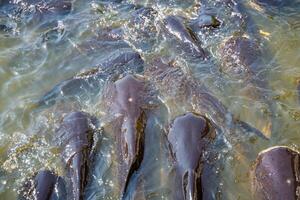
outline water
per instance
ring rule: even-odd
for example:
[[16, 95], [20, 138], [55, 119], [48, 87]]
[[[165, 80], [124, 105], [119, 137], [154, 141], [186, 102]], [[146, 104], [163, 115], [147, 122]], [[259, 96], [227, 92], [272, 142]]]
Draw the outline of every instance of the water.
[[[173, 0], [155, 1], [140, 1], [130, 0], [120, 3], [116, 1], [92, 1], [74, 0], [71, 9], [57, 9], [45, 15], [39, 14], [35, 6], [31, 6], [35, 1], [13, 7], [5, 6], [5, 1], [0, 1], [0, 152], [0, 199], [16, 199], [17, 193], [25, 179], [40, 169], [52, 169], [60, 175], [64, 175], [64, 170], [59, 156], [60, 150], [51, 142], [55, 136], [55, 132], [63, 115], [71, 110], [80, 109], [88, 112], [100, 118], [106, 115], [98, 106], [103, 86], [108, 77], [116, 71], [105, 73], [99, 82], [100, 87], [90, 91], [74, 89], [70, 94], [58, 92], [55, 104], [38, 105], [37, 102], [56, 85], [78, 74], [115, 58], [123, 52], [139, 52], [146, 64], [158, 57], [163, 57], [179, 64], [201, 82], [236, 116], [265, 132], [271, 138], [268, 140], [256, 139], [243, 143], [227, 144], [222, 140], [217, 156], [223, 163], [212, 168], [220, 175], [215, 192], [220, 199], [251, 199], [251, 168], [259, 151], [275, 145], [285, 145], [299, 151], [300, 133], [299, 125], [300, 115], [297, 82], [300, 78], [300, 45], [299, 6], [289, 6], [279, 9], [275, 7], [264, 8], [251, 1], [237, 1], [242, 4], [241, 12], [234, 10], [218, 1], [205, 0], [202, 5], [195, 1], [179, 1]], [[140, 167], [147, 179], [144, 189], [148, 199], [168, 199], [171, 192], [167, 182], [170, 166], [164, 135], [169, 122], [175, 116], [168, 116], [168, 105], [162, 105], [150, 120], [147, 130], [145, 160]], [[263, 53], [259, 74], [263, 77], [264, 85], [253, 85], [265, 98], [249, 95], [241, 79], [236, 79], [222, 73], [220, 67], [222, 60], [219, 49], [230, 36], [242, 33], [258, 40]], [[184, 50], [176, 38], [164, 35], [163, 19], [169, 15], [181, 16], [186, 23], [197, 17], [197, 10], [205, 6], [213, 8], [222, 25], [218, 28], [195, 31], [203, 46], [211, 56], [208, 60], [197, 59]], [[116, 168], [114, 146], [111, 136], [107, 133], [98, 136], [101, 146], [96, 158], [96, 163], [93, 167], [91, 180], [86, 190], [86, 199], [116, 199], [116, 183], [113, 175]], [[134, 189], [138, 183], [139, 172], [134, 176], [130, 187]], [[244, 27], [241, 16], [246, 14], [250, 17], [246, 22], [248, 29]], [[135, 63], [119, 73], [125, 75]], [[272, 128], [268, 126], [268, 119], [272, 119]], [[178, 109], [177, 114], [185, 111]]]

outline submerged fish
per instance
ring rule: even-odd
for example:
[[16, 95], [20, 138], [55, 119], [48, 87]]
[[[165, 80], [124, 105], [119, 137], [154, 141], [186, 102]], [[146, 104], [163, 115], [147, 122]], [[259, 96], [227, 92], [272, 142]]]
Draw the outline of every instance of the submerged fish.
[[232, 37], [226, 41], [221, 51], [222, 65], [221, 70], [230, 76], [239, 78], [245, 81], [250, 79], [254, 77], [259, 72], [258, 67], [258, 62], [260, 58], [261, 54], [260, 48], [256, 42], [248, 38], [244, 37]]
[[40, 200], [62, 200], [66, 198], [65, 184], [63, 179], [55, 174], [54, 172], [47, 170], [42, 170], [37, 173], [31, 178], [25, 181], [25, 182], [19, 194], [18, 200], [29, 200], [33, 199]]
[[[248, 133], [250, 132], [265, 138], [265, 136], [258, 130], [243, 122], [236, 119], [218, 99], [212, 95], [210, 91], [200, 82], [184, 71], [179, 67], [172, 64], [164, 64], [161, 59], [159, 59], [148, 65], [145, 74], [156, 85], [163, 100], [168, 106], [171, 114], [176, 115], [188, 110], [198, 113], [208, 118], [212, 124], [213, 124], [226, 135], [232, 135], [239, 131], [245, 133], [246, 129]], [[238, 136], [242, 138], [242, 135]]]
[[290, 5], [298, 1], [288, 0], [254, 0], [254, 2], [262, 6], [267, 7], [275, 7], [279, 8], [281, 7]]
[[57, 100], [65, 98], [84, 98], [93, 96], [98, 95], [99, 91], [108, 80], [112, 79], [121, 75], [135, 73], [139, 73], [143, 71], [143, 61], [139, 54], [134, 52], [125, 52], [113, 59], [102, 63], [99, 67], [95, 68], [83, 73], [79, 74], [76, 76], [67, 80], [63, 81], [55, 86], [48, 92], [39, 100], [38, 105], [41, 106], [53, 105]]
[[57, 137], [56, 139], [59, 146], [63, 149], [62, 156], [61, 156], [64, 162], [66, 167], [67, 175], [71, 182], [71, 191], [72, 199], [77, 200], [82, 200], [83, 198], [84, 190], [87, 183], [89, 174], [89, 170], [91, 163], [91, 152], [94, 141], [93, 142], [93, 137], [95, 122], [93, 118], [86, 113], [82, 112], [71, 112], [64, 117], [61, 123], [59, 128], [56, 133]]
[[[223, 0], [219, 1], [205, 0], [201, 0], [200, 5], [197, 9], [197, 15], [189, 20], [189, 25], [191, 29], [194, 33], [201, 41], [205, 41], [205, 46], [209, 47], [210, 51], [214, 51], [215, 47], [219, 45], [222, 40], [227, 37], [235, 34], [243, 29], [244, 25], [244, 17], [237, 9], [238, 4], [241, 3], [234, 0]], [[211, 53], [214, 55], [214, 52]]]
[[2, 7], [14, 7], [16, 8], [11, 10], [17, 12], [23, 12], [31, 10], [31, 11], [34, 10], [35, 17], [46, 17], [42, 15], [62, 15], [70, 13], [70, 12], [72, 8], [72, 1], [70, 0], [45, 0], [47, 1], [41, 0], [24, 0], [20, 1], [8, 0], [2, 0], [0, 5], [0, 9]]
[[[268, 114], [273, 111], [274, 107], [268, 98], [268, 83], [266, 77], [267, 70], [267, 65], [264, 60], [269, 56], [266, 50], [260, 34], [257, 25], [249, 12], [244, 2], [235, 2], [231, 7], [233, 13], [240, 16], [240, 21], [236, 31], [224, 38], [227, 38], [218, 45], [217, 56], [219, 64], [219, 68], [223, 75], [233, 83], [234, 95], [244, 97], [240, 103], [243, 108], [239, 108], [239, 114], [242, 119], [256, 126], [256, 128], [263, 132], [266, 137], [270, 137], [272, 130], [272, 117]], [[257, 109], [248, 109], [251, 107], [255, 107]], [[242, 109], [246, 107], [246, 111]]]
[[300, 167], [299, 153], [290, 149], [291, 148], [278, 146], [262, 151], [258, 156], [255, 165], [253, 173], [253, 194], [255, 199], [264, 200], [280, 200], [284, 199], [295, 200], [300, 198], [299, 195], [300, 179], [299, 175]]
[[153, 51], [153, 48], [159, 39], [159, 36], [158, 31], [156, 25], [156, 21], [158, 16], [158, 12], [151, 7], [140, 7], [132, 13], [128, 23], [123, 28], [128, 42], [141, 52], [146, 53], [150, 51]]
[[264, 72], [266, 66], [263, 61], [263, 56], [262, 50], [256, 40], [247, 37], [241, 36], [233, 36], [228, 39], [220, 49], [221, 69], [222, 72], [232, 79], [238, 81], [238, 83], [241, 87], [237, 95], [242, 95], [247, 97], [252, 102], [246, 102], [243, 104], [247, 109], [246, 119], [256, 125], [258, 129], [262, 131], [267, 137], [271, 137], [272, 120], [271, 116], [263, 113], [258, 109], [254, 109], [249, 111], [248, 107], [251, 107], [253, 102], [258, 102], [270, 113], [274, 109], [274, 105], [268, 100], [268, 95], [266, 91], [268, 84], [266, 80], [266, 75]]
[[222, 25], [221, 24], [222, 22], [213, 15], [212, 14], [202, 13], [204, 14], [200, 14], [198, 18], [192, 21], [191, 22], [191, 26], [193, 27], [193, 31], [195, 28], [195, 30], [199, 29], [203, 29], [207, 28], [208, 29], [213, 28], [217, 28]]
[[297, 87], [298, 99], [299, 105], [300, 103], [300, 80], [298, 80], [297, 83]]
[[198, 58], [205, 59], [207, 56], [207, 54], [201, 46], [201, 42], [198, 40], [196, 35], [189, 29], [184, 25], [178, 17], [174, 16], [169, 16], [164, 19], [164, 21], [165, 29], [167, 33], [175, 38], [181, 45], [184, 51], [193, 56]]

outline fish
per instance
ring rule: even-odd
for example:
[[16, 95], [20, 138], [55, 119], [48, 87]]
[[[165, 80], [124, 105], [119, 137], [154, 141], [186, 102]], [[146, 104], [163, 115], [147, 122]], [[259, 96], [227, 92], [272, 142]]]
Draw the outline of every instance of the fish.
[[106, 86], [102, 99], [106, 103], [102, 106], [108, 109], [104, 112], [108, 114], [109, 118], [112, 118], [110, 122], [112, 125], [112, 129], [111, 133], [116, 142], [116, 151], [118, 174], [118, 184], [120, 191], [120, 196], [121, 198], [126, 194], [128, 186], [133, 175], [140, 167], [144, 157], [145, 134], [145, 130], [147, 122], [147, 109], [151, 108], [147, 106], [151, 98], [148, 100], [149, 90], [144, 79], [135, 75], [126, 75], [126, 76]]
[[181, 21], [179, 17], [173, 16], [168, 16], [163, 20], [164, 28], [167, 34], [172, 36], [173, 37], [181, 44], [183, 51], [195, 57], [203, 59], [207, 58], [208, 54], [201, 46], [201, 43], [191, 29], [187, 28]]
[[295, 2], [292, 0], [255, 0], [253, 1], [259, 5], [266, 7], [275, 7], [279, 8], [283, 6], [287, 6]]
[[141, 6], [140, 8], [136, 8], [136, 10], [132, 13], [128, 23], [123, 28], [128, 42], [141, 52], [146, 53], [150, 51], [152, 51], [155, 46], [155, 45], [160, 38], [158, 32], [157, 26], [156, 24], [158, 13], [156, 10], [151, 7], [145, 7]]
[[72, 1], [70, 0], [46, 0], [48, 1], [40, 0], [24, 0], [20, 1], [6, 0], [2, 0], [0, 6], [0, 7], [5, 6], [13, 7], [14, 6], [20, 9], [20, 11], [28, 9], [30, 6], [34, 6], [35, 10], [35, 14], [40, 15], [45, 14], [50, 15], [62, 15], [69, 14], [72, 8]]
[[244, 27], [244, 16], [239, 12], [237, 8], [240, 3], [234, 0], [210, 1], [212, 0], [200, 0], [200, 6], [197, 7], [197, 12], [196, 16], [188, 20], [188, 24], [191, 29], [194, 33], [200, 40], [205, 41], [205, 45], [212, 48], [210, 49], [214, 52], [214, 47], [216, 47], [222, 39], [236, 33], [241, 31]]
[[299, 105], [300, 103], [300, 79], [298, 80], [297, 81], [297, 87], [298, 99]]
[[[243, 36], [232, 36], [226, 41], [220, 51], [221, 66], [220, 67], [221, 72], [225, 74], [234, 80], [238, 80], [242, 88], [240, 89], [239, 93], [248, 98], [251, 99], [251, 102], [246, 102], [244, 107], [251, 107], [253, 102], [253, 101], [258, 102], [262, 105], [264, 105], [265, 109], [271, 113], [276, 108], [273, 104], [268, 98], [268, 94], [262, 88], [266, 89], [268, 86], [265, 75], [263, 72], [265, 66], [262, 60], [263, 56], [264, 56], [258, 42], [254, 39]], [[266, 115], [260, 112], [255, 109], [249, 111], [246, 111], [246, 119], [256, 125], [258, 129], [262, 131], [267, 137], [271, 137], [272, 127], [272, 119], [271, 115]]]
[[168, 140], [170, 144], [170, 148], [172, 159], [175, 164], [175, 178], [173, 183], [174, 187], [172, 190], [173, 195], [172, 199], [180, 200], [184, 199], [189, 200], [198, 200], [203, 199], [203, 193], [205, 185], [202, 185], [202, 171], [205, 160], [203, 156], [206, 147], [213, 138], [211, 132], [211, 127], [209, 123], [206, 118], [200, 115], [193, 113], [187, 113], [183, 115], [176, 117], [172, 124], [171, 124], [168, 136]]
[[210, 121], [218, 130], [217, 132], [221, 132], [225, 135], [230, 137], [233, 136], [241, 138], [243, 137], [239, 134], [244, 132], [244, 136], [248, 137], [251, 135], [260, 137], [264, 139], [268, 139], [262, 132], [249, 124], [240, 120], [229, 111], [220, 100], [215, 97], [206, 87], [202, 82], [194, 78], [189, 72], [185, 72], [180, 66], [176, 66], [175, 63], [166, 63], [160, 58], [152, 60], [154, 61], [147, 64], [145, 74], [151, 82], [153, 82], [159, 92], [159, 96], [166, 105], [168, 105], [170, 111], [171, 117], [173, 117], [188, 110], [202, 115], [209, 119]]
[[193, 19], [189, 22], [189, 26], [190, 26], [192, 30], [197, 32], [201, 30], [202, 29], [215, 29], [219, 28], [222, 24], [222, 20], [218, 19], [216, 11], [212, 9], [204, 8], [199, 10], [199, 16], [198, 14], [197, 18]]
[[62, 177], [61, 177], [57, 175], [52, 171], [48, 170], [42, 170], [38, 172], [34, 174], [34, 176], [26, 180], [23, 185], [20, 192], [19, 193], [18, 199], [21, 200], [28, 200], [32, 199], [41, 200], [53, 200], [64, 199], [66, 198], [65, 183]]
[[226, 41], [221, 51], [222, 64], [221, 71], [233, 77], [237, 77], [241, 79], [247, 80], [254, 77], [258, 72], [257, 66], [261, 53], [260, 49], [257, 43], [249, 38], [241, 36], [236, 36], [238, 37], [233, 36]]
[[294, 200], [299, 199], [299, 188], [300, 184], [299, 173], [300, 169], [299, 154], [300, 153], [293, 150], [288, 147], [280, 146], [276, 146], [265, 150], [259, 153], [257, 158], [255, 164], [252, 174], [253, 174], [252, 180], [253, 198], [260, 200], [270, 200], [268, 199], [277, 200], [285, 199]]
[[135, 52], [126, 52], [121, 54], [114, 58], [105, 61], [97, 67], [93, 68], [61, 82], [56, 85], [39, 99], [36, 107], [48, 107], [54, 105], [56, 101], [60, 99], [75, 98], [79, 98], [82, 96], [87, 97], [96, 96], [107, 81], [123, 74], [132, 73], [139, 73], [143, 71], [143, 61], [139, 54]]
[[84, 190], [87, 183], [89, 174], [89, 170], [91, 166], [92, 154], [92, 149], [94, 142], [94, 130], [96, 122], [95, 119], [88, 114], [80, 111], [75, 111], [67, 114], [63, 119], [59, 127], [56, 132], [56, 136], [55, 141], [62, 150], [61, 157], [65, 166], [67, 176], [71, 182], [71, 195], [73, 200], [82, 200], [84, 196]]

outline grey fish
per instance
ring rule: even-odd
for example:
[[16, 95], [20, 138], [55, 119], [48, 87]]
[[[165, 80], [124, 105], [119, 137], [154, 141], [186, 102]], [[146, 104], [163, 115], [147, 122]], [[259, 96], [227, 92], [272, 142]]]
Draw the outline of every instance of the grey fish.
[[300, 181], [299, 176], [300, 166], [299, 153], [287, 147], [282, 147], [278, 146], [262, 151], [257, 157], [253, 173], [253, 194], [255, 199], [264, 200], [280, 200], [285, 199], [294, 200], [299, 199], [299, 191]]
[[196, 35], [189, 29], [184, 25], [178, 17], [174, 16], [169, 16], [164, 19], [164, 21], [165, 29], [168, 34], [171, 35], [177, 39], [182, 46], [183, 50], [189, 54], [190, 54], [195, 57], [203, 59], [207, 58], [207, 54], [201, 46], [201, 44]]
[[265, 7], [274, 6], [272, 7], [277, 7], [279, 8], [283, 6], [287, 6], [296, 1], [290, 0], [256, 0], [253, 2], [255, 2], [260, 5]]
[[210, 91], [200, 82], [185, 72], [179, 67], [169, 63], [169, 64], [164, 63], [161, 59], [157, 59], [152, 63], [147, 66], [145, 74], [157, 87], [161, 97], [169, 106], [172, 113], [181, 112], [177, 110], [189, 110], [200, 114], [208, 118], [219, 130], [227, 135], [234, 135], [237, 131], [252, 133], [261, 137], [266, 138], [260, 131], [244, 122], [236, 119], [218, 99], [212, 95]]
[[210, 135], [211, 131], [211, 127], [206, 118], [196, 114], [192, 113], [188, 113], [184, 115], [176, 117], [170, 128], [168, 139], [170, 143], [170, 150], [172, 153], [172, 157], [175, 164], [175, 177], [172, 191], [173, 195], [173, 199], [177, 199], [180, 200], [184, 199], [189, 200], [198, 200], [203, 199], [204, 194], [203, 193], [205, 185], [203, 185], [201, 180], [203, 175], [202, 170], [205, 163], [203, 156], [206, 147], [212, 138]]
[[298, 101], [300, 105], [300, 80], [297, 80], [297, 90], [296, 88], [298, 95]]
[[121, 198], [127, 192], [127, 188], [134, 173], [140, 168], [144, 155], [144, 150], [145, 130], [148, 118], [147, 114], [151, 107], [152, 96], [150, 88], [144, 78], [140, 76], [126, 75], [126, 76], [112, 83], [107, 85], [103, 94], [103, 101], [105, 105], [103, 106], [108, 114], [106, 117], [110, 118], [110, 124], [112, 124], [112, 135], [115, 139], [116, 143], [116, 150], [118, 179]]
[[43, 96], [38, 102], [38, 107], [43, 106], [50, 106], [54, 104], [57, 100], [65, 98], [80, 98], [80, 96], [86, 97], [87, 96], [94, 96], [99, 93], [99, 92], [106, 81], [117, 77], [122, 74], [133, 73], [139, 73], [143, 71], [143, 61], [138, 53], [132, 52], [125, 52], [113, 59], [100, 64], [100, 66], [92, 69], [86, 72], [80, 74], [74, 77], [61, 82]]
[[224, 46], [221, 50], [222, 65], [221, 70], [226, 73], [230, 76], [235, 77], [242, 79], [246, 81], [252, 78], [257, 74], [258, 74], [259, 70], [257, 65], [261, 55], [262, 54], [258, 45], [255, 41], [245, 37], [237, 36], [233, 36], [225, 42]]
[[56, 133], [56, 140], [59, 146], [63, 149], [62, 156], [61, 156], [64, 162], [66, 167], [67, 175], [71, 181], [71, 189], [72, 199], [77, 200], [82, 200], [83, 198], [84, 190], [88, 180], [89, 170], [91, 162], [91, 152], [94, 141], [93, 137], [95, 120], [90, 116], [86, 113], [82, 112], [71, 112], [64, 117], [61, 123], [59, 128]]
[[110, 113], [114, 115], [121, 115], [113, 122], [114, 132], [113, 134], [116, 139], [117, 151], [119, 184], [121, 191], [121, 196], [125, 193], [130, 179], [133, 174], [139, 167], [143, 159], [144, 151], [144, 131], [147, 118], [145, 113], [142, 108], [144, 103], [143, 95], [145, 95], [144, 82], [131, 75], [128, 75], [117, 81], [107, 89], [109, 92], [107, 96], [113, 97], [109, 100], [111, 103], [108, 108]]
[[54, 172], [47, 170], [42, 170], [37, 173], [31, 178], [26, 180], [23, 186], [20, 191], [18, 199], [21, 200], [28, 200], [32, 199], [41, 200], [56, 200], [61, 199], [61, 200], [66, 198], [65, 183], [62, 177], [57, 176]]
[[0, 7], [5, 6], [15, 7], [20, 9], [20, 11], [25, 10], [23, 9], [28, 9], [29, 6], [34, 6], [35, 8], [36, 13], [34, 13], [38, 16], [45, 15], [62, 15], [67, 14], [71, 11], [72, 7], [72, 1], [70, 0], [49, 0], [45, 1], [41, 0], [26, 0], [20, 1], [6, 0], [2, 0], [0, 3]]

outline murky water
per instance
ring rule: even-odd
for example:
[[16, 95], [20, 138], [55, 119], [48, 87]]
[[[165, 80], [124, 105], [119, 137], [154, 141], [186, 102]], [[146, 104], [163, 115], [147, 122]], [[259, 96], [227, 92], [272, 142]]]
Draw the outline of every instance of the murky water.
[[[215, 185], [211, 191], [217, 199], [251, 199], [251, 169], [258, 153], [262, 150], [275, 145], [285, 145], [300, 151], [300, 105], [297, 87], [300, 76], [300, 2], [296, 0], [292, 6], [288, 5], [280, 8], [259, 6], [251, 1], [237, 1], [239, 9], [233, 8], [234, 4], [219, 0], [191, 1], [168, 0], [140, 1], [90, 1], [78, 0], [72, 1], [72, 7], [55, 7], [49, 12], [38, 12], [44, 8], [33, 1], [21, 1], [12, 7], [5, 1], [0, 1], [0, 168], [0, 199], [17, 199], [17, 193], [25, 179], [40, 169], [51, 169], [63, 176], [65, 172], [60, 158], [61, 150], [52, 142], [63, 115], [71, 111], [81, 109], [101, 119], [105, 130], [109, 130], [110, 118], [101, 105], [103, 89], [111, 76], [116, 75], [123, 76], [128, 73], [143, 74], [143, 64], [134, 62], [122, 69], [117, 68], [106, 73], [93, 83], [96, 87], [86, 88], [82, 85], [75, 83], [70, 87], [52, 89], [56, 85], [74, 76], [100, 65], [108, 68], [109, 62], [126, 52], [131, 53], [138, 52], [144, 60], [144, 68], [155, 59], [161, 57], [180, 66], [208, 88], [237, 118], [250, 124], [263, 132], [270, 140], [257, 137], [242, 142], [226, 143], [233, 138], [215, 143], [220, 145], [215, 148], [217, 164], [213, 167], [219, 178], [212, 180]], [[172, 191], [167, 182], [171, 170], [165, 136], [168, 125], [175, 116], [190, 111], [161, 102], [159, 107], [152, 113], [146, 128], [144, 160], [139, 170], [132, 178], [128, 199], [139, 198], [140, 193], [148, 199], [169, 199]], [[244, 79], [233, 77], [220, 69], [224, 58], [220, 52], [222, 45], [233, 35], [243, 35], [257, 41], [262, 52], [259, 64], [259, 70], [256, 75], [260, 81], [254, 81], [249, 88]], [[96, 149], [96, 157], [91, 170], [92, 174], [85, 193], [85, 199], [117, 199], [118, 193], [115, 174], [116, 166], [116, 155], [113, 138], [108, 131], [102, 131], [97, 136], [100, 145]], [[171, 15], [181, 16], [185, 25], [193, 27], [191, 22], [196, 19], [200, 8], [208, 8], [221, 23], [216, 28], [191, 28], [194, 33], [210, 56], [204, 60], [197, 58], [178, 41], [178, 37], [166, 34], [164, 19]], [[143, 188], [139, 188], [141, 175], [144, 179]]]

